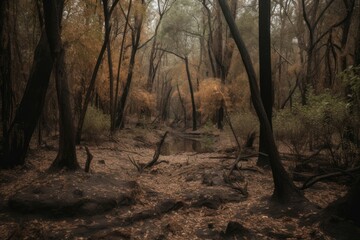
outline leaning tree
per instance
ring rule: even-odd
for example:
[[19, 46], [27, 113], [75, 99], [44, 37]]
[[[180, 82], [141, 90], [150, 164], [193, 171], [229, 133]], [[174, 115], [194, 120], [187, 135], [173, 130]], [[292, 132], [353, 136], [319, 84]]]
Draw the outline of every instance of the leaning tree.
[[262, 102], [254, 68], [249, 54], [234, 20], [226, 0], [218, 0], [225, 18], [228, 24], [231, 33], [242, 58], [248, 77], [250, 88], [252, 101], [261, 125], [263, 126], [263, 130], [268, 144], [268, 150], [270, 165], [272, 170], [274, 185], [273, 199], [281, 203], [301, 201], [305, 199], [303, 195], [296, 187], [292, 181], [281, 163], [280, 156], [275, 143], [271, 126]]

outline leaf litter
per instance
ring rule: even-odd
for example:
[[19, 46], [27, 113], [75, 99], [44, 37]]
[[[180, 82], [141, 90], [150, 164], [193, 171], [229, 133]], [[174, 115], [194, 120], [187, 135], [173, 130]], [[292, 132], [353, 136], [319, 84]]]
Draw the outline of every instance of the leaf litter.
[[[2, 199], [0, 205], [0, 235], [4, 239], [175, 239], [221, 239], [229, 222], [233, 221], [238, 222], [252, 234], [245, 236], [241, 239], [333, 239], [323, 232], [317, 222], [305, 225], [303, 221], [318, 212], [305, 211], [297, 216], [289, 216], [285, 213], [272, 215], [269, 201], [273, 188], [271, 173], [268, 169], [263, 173], [248, 171], [241, 172], [247, 185], [248, 194], [246, 198], [221, 181], [221, 176], [229, 170], [235, 159], [225, 158], [223, 150], [233, 147], [230, 134], [226, 131], [217, 133], [214, 142], [213, 151], [200, 153], [188, 152], [179, 152], [165, 156], [160, 155], [159, 161], [165, 161], [140, 174], [129, 160], [129, 156], [141, 163], [148, 163], [153, 156], [156, 144], [161, 134], [159, 130], [136, 130], [126, 129], [112, 140], [106, 139], [99, 146], [90, 142], [86, 143], [94, 157], [89, 174], [82, 173], [74, 173], [78, 179], [84, 179], [85, 184], [87, 175], [111, 175], [114, 181], [134, 181], [141, 187], [135, 198], [135, 203], [124, 207], [120, 207], [95, 215], [81, 215], [74, 217], [51, 217], [34, 214], [22, 214], [8, 208], [8, 201], [14, 194], [29, 186], [36, 188], [46, 183], [48, 174], [47, 169], [56, 155], [56, 150], [34, 148], [30, 151], [27, 165], [13, 170], [1, 170], [0, 175], [0, 191]], [[334, 182], [317, 183], [317, 187], [306, 190], [305, 195], [319, 210], [346, 193], [348, 187], [335, 183]], [[183, 203], [181, 207], [160, 213], [156, 208], [170, 199]], [[62, 183], [62, 189], [78, 187], [66, 174], [57, 174], [57, 181]], [[80, 145], [77, 149], [79, 164], [84, 167], [86, 156], [85, 149]], [[256, 165], [256, 158], [251, 158], [246, 162], [242, 162], [242, 167], [252, 167]], [[237, 196], [237, 202], [227, 198], [230, 193]], [[204, 175], [214, 177], [210, 182], [204, 180]], [[116, 191], [113, 186], [108, 185], [109, 191]], [[56, 147], [56, 142], [51, 143]]]

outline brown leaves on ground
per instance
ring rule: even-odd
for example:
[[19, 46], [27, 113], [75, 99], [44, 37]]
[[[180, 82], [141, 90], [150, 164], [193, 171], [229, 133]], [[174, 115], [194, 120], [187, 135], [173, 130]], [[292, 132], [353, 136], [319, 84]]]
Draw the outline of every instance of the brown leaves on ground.
[[[89, 174], [77, 173], [75, 178], [101, 176], [113, 176], [113, 181], [134, 181], [140, 186], [133, 205], [118, 207], [99, 215], [51, 218], [41, 215], [30, 215], [20, 214], [9, 210], [8, 201], [14, 194], [30, 186], [41, 189], [44, 184], [49, 183], [46, 170], [56, 155], [56, 150], [35, 149], [30, 152], [27, 166], [11, 170], [1, 170], [0, 175], [0, 189], [2, 200], [0, 204], [0, 235], [7, 239], [154, 239], [235, 239], [241, 233], [242, 239], [332, 239], [322, 232], [317, 222], [304, 223], [324, 207], [345, 193], [346, 187], [333, 183], [318, 183], [305, 192], [306, 197], [319, 208], [298, 207], [298, 209], [282, 209], [271, 205], [269, 201], [273, 188], [271, 171], [245, 171], [240, 169], [251, 169], [255, 166], [256, 158], [250, 158], [248, 162], [243, 162], [235, 174], [235, 183], [242, 187], [246, 186], [248, 197], [234, 189], [224, 180], [234, 163], [235, 159], [224, 157], [224, 153], [214, 152], [197, 153], [179, 151], [166, 156], [160, 155], [159, 161], [167, 161], [146, 170], [140, 174], [129, 160], [129, 156], [143, 165], [151, 160], [161, 133], [142, 129], [123, 130], [115, 141], [106, 140], [99, 145], [87, 143], [93, 157]], [[212, 150], [220, 150], [234, 146], [230, 132], [225, 131], [209, 137], [213, 143]], [[58, 176], [55, 182], [63, 188], [83, 184], [81, 188], [87, 188], [86, 181], [69, 183], [68, 172]], [[85, 165], [86, 155], [84, 147], [77, 148], [81, 166]], [[97, 189], [92, 179], [87, 183], [90, 191], [101, 193], [104, 189]], [[108, 185], [110, 191], [116, 183]], [[169, 134], [171, 138], [176, 138], [176, 134]], [[288, 166], [294, 163], [284, 161]], [[100, 186], [106, 188], [106, 184]]]

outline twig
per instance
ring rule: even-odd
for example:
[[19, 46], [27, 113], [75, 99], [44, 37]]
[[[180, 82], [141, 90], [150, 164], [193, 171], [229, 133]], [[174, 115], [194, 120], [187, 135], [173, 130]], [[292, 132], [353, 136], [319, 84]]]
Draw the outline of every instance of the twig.
[[248, 184], [247, 182], [243, 185], [245, 186], [242, 186], [238, 183], [231, 183], [228, 185], [232, 186], [230, 187], [238, 191], [243, 195], [246, 197], [248, 197], [248, 193], [247, 188]]
[[130, 162], [134, 165], [139, 172], [143, 171], [142, 170], [142, 167], [140, 166], [138, 162], [136, 162], [133, 158], [128, 155], [128, 158]]

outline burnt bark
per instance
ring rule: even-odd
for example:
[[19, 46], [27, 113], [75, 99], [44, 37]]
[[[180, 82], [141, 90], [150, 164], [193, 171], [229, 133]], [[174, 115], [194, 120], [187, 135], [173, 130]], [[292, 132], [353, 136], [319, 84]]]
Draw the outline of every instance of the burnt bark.
[[186, 71], [189, 87], [190, 95], [191, 95], [192, 111], [192, 120], [193, 124], [192, 126], [192, 130], [195, 131], [197, 130], [197, 125], [196, 110], [194, 94], [193, 89], [191, 78], [191, 76], [189, 68], [188, 58], [186, 56], [184, 59], [185, 63]]
[[[260, 93], [263, 106], [264, 106], [268, 121], [269, 121], [270, 127], [272, 127], [272, 118], [273, 96], [272, 72], [271, 69], [271, 52], [270, 21], [271, 16], [270, 15], [271, 4], [270, 0], [263, 0], [259, 2], [259, 50], [260, 72]], [[259, 152], [265, 154], [259, 154], [257, 162], [257, 165], [262, 166], [270, 164], [268, 158], [269, 152], [268, 147], [268, 143], [265, 136], [264, 126], [260, 125]]]
[[[138, 13], [138, 14], [135, 18], [135, 25], [132, 30], [132, 48], [131, 53], [128, 70], [127, 78], [125, 86], [117, 107], [117, 116], [115, 124], [115, 128], [123, 128], [124, 126], [124, 116], [127, 100], [130, 90], [130, 88], [132, 80], [136, 54], [137, 53], [140, 41], [143, 19], [142, 13]], [[143, 5], [145, 4], [145, 0], [142, 0], [141, 3]]]
[[[108, 43], [110, 40], [110, 36], [111, 26], [106, 26], [105, 31], [104, 41], [97, 59], [92, 75], [88, 89], [87, 89], [85, 98], [83, 106], [81, 110], [80, 116], [78, 121], [76, 133], [76, 144], [80, 144], [82, 132], [82, 130], [85, 118], [87, 109], [90, 102], [92, 93], [94, 90], [96, 80], [98, 72], [102, 62], [103, 57], [108, 45]], [[107, 17], [105, 20], [105, 22], [110, 20], [110, 18], [115, 7], [119, 0], [115, 0], [109, 10], [108, 9], [107, 7], [105, 10], [105, 4], [104, 7], [104, 12], [108, 13]]]
[[24, 164], [26, 155], [29, 145], [30, 140], [40, 117], [44, 104], [46, 94], [53, 65], [53, 61], [50, 50], [45, 31], [43, 31], [35, 51], [34, 56], [33, 63], [27, 85], [19, 106], [16, 111], [14, 119], [9, 128], [7, 135], [7, 139], [4, 139], [8, 144], [6, 149], [4, 149], [4, 157], [1, 165], [4, 167], [11, 167]]
[[242, 58], [248, 77], [251, 93], [252, 101], [261, 125], [263, 125], [266, 138], [268, 145], [270, 166], [271, 166], [273, 176], [274, 184], [273, 200], [282, 203], [300, 201], [304, 200], [303, 194], [298, 190], [289, 177], [281, 162], [279, 153], [277, 149], [270, 124], [267, 118], [266, 112], [262, 103], [256, 79], [256, 75], [248, 52], [242, 39], [239, 31], [232, 16], [228, 5], [225, 0], [218, 0], [225, 18], [228, 24], [230, 31], [233, 36], [238, 49]]
[[2, 148], [0, 154], [0, 163], [3, 163], [2, 159], [5, 149], [8, 149], [8, 133], [9, 125], [11, 120], [12, 106], [12, 90], [11, 67], [11, 44], [9, 34], [9, 16], [8, 12], [9, 6], [9, 1], [2, 1], [0, 4], [0, 83], [1, 105], [2, 137]]
[[129, 23], [130, 13], [132, 6], [132, 0], [130, 0], [128, 4], [128, 9], [127, 13], [123, 12], [125, 19], [124, 29], [123, 33], [123, 37], [121, 43], [119, 57], [118, 65], [117, 70], [117, 75], [115, 92], [114, 101], [114, 112], [113, 117], [114, 129], [115, 131], [116, 125], [116, 111], [118, 108], [118, 103], [120, 79], [121, 65], [122, 65], [123, 57], [125, 53], [124, 48], [125, 48], [126, 38], [126, 34], [128, 30]]
[[45, 21], [45, 27], [52, 58], [54, 62], [54, 69], [59, 112], [59, 128], [60, 130], [58, 155], [50, 167], [51, 170], [58, 170], [64, 168], [71, 170], [77, 170], [79, 166], [76, 155], [74, 129], [72, 114], [72, 109], [70, 103], [70, 93], [69, 89], [65, 63], [65, 52], [61, 38], [61, 23], [64, 1], [62, 0], [58, 1], [54, 0], [43, 0], [44, 15]]

